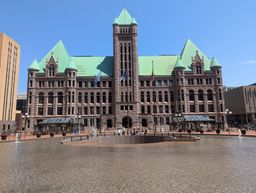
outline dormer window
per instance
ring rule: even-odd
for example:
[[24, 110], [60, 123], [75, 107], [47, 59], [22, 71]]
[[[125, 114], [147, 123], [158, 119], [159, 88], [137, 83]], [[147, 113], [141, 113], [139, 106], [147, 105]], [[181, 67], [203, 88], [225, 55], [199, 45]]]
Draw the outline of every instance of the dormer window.
[[196, 74], [202, 74], [202, 67], [200, 66], [196, 66]]
[[52, 68], [49, 68], [49, 77], [54, 77], [55, 76], [55, 72], [54, 68], [50, 67]]

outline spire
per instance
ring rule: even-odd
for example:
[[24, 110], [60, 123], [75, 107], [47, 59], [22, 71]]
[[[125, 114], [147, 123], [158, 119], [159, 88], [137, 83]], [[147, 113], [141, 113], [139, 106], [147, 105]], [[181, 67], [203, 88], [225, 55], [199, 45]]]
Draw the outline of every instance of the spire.
[[75, 70], [77, 70], [77, 68], [74, 63], [72, 59], [71, 59], [69, 64], [66, 69]]
[[182, 62], [181, 63], [180, 57], [178, 57], [175, 64], [174, 68], [180, 68], [185, 69], [185, 67]]
[[32, 63], [29, 67], [29, 70], [35, 70], [39, 71], [40, 69], [40, 67], [36, 59], [34, 59]]
[[213, 55], [212, 61], [211, 59], [210, 67], [212, 68], [217, 67], [221, 67], [221, 65], [215, 57]]
[[125, 25], [136, 24], [137, 26], [137, 23], [135, 19], [136, 18], [131, 17], [131, 16], [128, 11], [124, 8], [118, 17], [115, 18], [114, 23], [115, 24], [121, 25]]

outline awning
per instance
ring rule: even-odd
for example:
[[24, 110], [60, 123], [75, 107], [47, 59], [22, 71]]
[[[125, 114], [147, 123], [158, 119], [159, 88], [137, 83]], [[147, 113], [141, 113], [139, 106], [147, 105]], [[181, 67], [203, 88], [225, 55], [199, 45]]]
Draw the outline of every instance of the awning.
[[216, 120], [209, 118], [209, 116], [197, 115], [196, 115], [184, 115], [184, 121], [187, 122], [213, 122]]
[[52, 125], [50, 124], [54, 125], [55, 123], [55, 125], [60, 124], [66, 125], [71, 124], [77, 124], [77, 120], [74, 118], [48, 118], [38, 124], [45, 125]]

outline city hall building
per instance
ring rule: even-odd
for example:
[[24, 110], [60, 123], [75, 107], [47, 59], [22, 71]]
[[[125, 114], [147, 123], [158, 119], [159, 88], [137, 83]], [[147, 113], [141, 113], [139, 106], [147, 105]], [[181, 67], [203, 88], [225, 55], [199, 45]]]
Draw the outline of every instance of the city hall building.
[[138, 36], [136, 20], [130, 15], [126, 9], [123, 9], [120, 15], [114, 20], [113, 27], [113, 56], [93, 57], [95, 56], [80, 56], [74, 57], [70, 56], [64, 46], [63, 42], [59, 41], [49, 52], [46, 56], [39, 61], [34, 60], [28, 70], [28, 104], [27, 108], [29, 116], [26, 128], [32, 131], [40, 126], [40, 122], [44, 121], [50, 118], [65, 118], [78, 117], [82, 127], [87, 128], [92, 127], [105, 129], [122, 127], [135, 128], [144, 127], [149, 128], [169, 127], [172, 123], [177, 113], [181, 116], [198, 115], [202, 115], [215, 120], [215, 122], [224, 125], [225, 121], [222, 75], [221, 65], [215, 57], [209, 58], [193, 44], [191, 40], [187, 40], [183, 49], [180, 55], [138, 56], [138, 45], [137, 40]]

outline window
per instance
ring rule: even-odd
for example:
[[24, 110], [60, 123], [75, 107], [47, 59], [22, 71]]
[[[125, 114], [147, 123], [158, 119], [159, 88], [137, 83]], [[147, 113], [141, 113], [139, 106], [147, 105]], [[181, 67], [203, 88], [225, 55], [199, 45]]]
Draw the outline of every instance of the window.
[[194, 101], [195, 97], [194, 96], [194, 91], [193, 90], [189, 90], [189, 101]]
[[53, 115], [53, 107], [48, 107], [48, 113], [46, 114], [50, 115]]
[[144, 81], [140, 81], [140, 86], [143, 87], [144, 87]]
[[163, 113], [163, 106], [161, 104], [159, 107], [159, 113]]
[[164, 102], [168, 102], [168, 92], [166, 90], [164, 93]]
[[94, 94], [95, 93], [91, 92], [91, 96], [90, 100], [92, 100], [89, 102], [94, 103]]
[[112, 107], [110, 105], [108, 108], [108, 114], [112, 114]]
[[100, 107], [98, 105], [96, 108], [96, 114], [100, 114]]
[[145, 99], [144, 92], [141, 92], [141, 102], [145, 102]]
[[208, 101], [213, 101], [213, 94], [212, 90], [208, 90], [207, 93], [207, 97]]
[[159, 102], [163, 102], [163, 98], [162, 93], [163, 92], [159, 91], [158, 96], [158, 100]]
[[222, 91], [223, 90], [219, 89], [219, 100], [222, 100]]
[[63, 103], [63, 93], [62, 92], [58, 92], [58, 98], [57, 102], [59, 103]]
[[170, 98], [171, 102], [174, 102], [174, 94], [172, 90], [170, 93]]
[[112, 94], [113, 93], [109, 92], [109, 99], [108, 97], [109, 103], [112, 103]]
[[107, 83], [109, 84], [109, 88], [113, 87], [112, 86], [112, 82], [110, 81]]
[[150, 93], [151, 92], [147, 91], [147, 102], [150, 102]]
[[141, 106], [141, 113], [144, 114], [145, 114], [145, 106]]
[[88, 113], [88, 107], [86, 107], [88, 106], [84, 107], [84, 114], [87, 115]]
[[96, 102], [99, 103], [100, 103], [100, 92], [97, 92], [96, 95]]
[[106, 92], [103, 92], [103, 100], [102, 98], [103, 101], [101, 102], [106, 103]]
[[29, 104], [33, 103], [32, 102], [32, 93], [30, 91], [29, 96]]
[[88, 92], [84, 93], [84, 103], [88, 103], [88, 93], [86, 93]]
[[156, 91], [153, 91], [153, 102], [156, 102]]
[[214, 112], [214, 108], [213, 104], [209, 104], [208, 107], [208, 111], [210, 112]]
[[43, 115], [43, 107], [39, 107], [38, 110], [38, 115]]
[[203, 104], [199, 105], [199, 112], [205, 112], [205, 109]]
[[53, 102], [53, 94], [54, 93], [50, 92], [48, 94], [48, 103], [52, 104]]
[[81, 81], [79, 81], [79, 87], [81, 88], [83, 86], [83, 82]]
[[169, 113], [169, 106], [167, 105], [165, 105], [165, 113]]
[[44, 93], [40, 92], [42, 93], [39, 93], [39, 104], [44, 104]]
[[146, 86], [150, 86], [150, 82], [148, 81], [146, 81]]
[[195, 112], [195, 105], [190, 105], [190, 112]]
[[153, 109], [153, 113], [157, 113], [157, 108], [154, 104]]
[[63, 114], [62, 107], [57, 107], [57, 115], [62, 115]]
[[204, 99], [204, 95], [202, 90], [199, 90], [198, 93], [198, 99], [199, 101], [203, 101]]
[[90, 107], [90, 114], [94, 114], [94, 107]]
[[147, 106], [147, 113], [150, 114], [151, 114], [151, 106]]
[[78, 94], [78, 103], [82, 103], [82, 93], [80, 91]]

